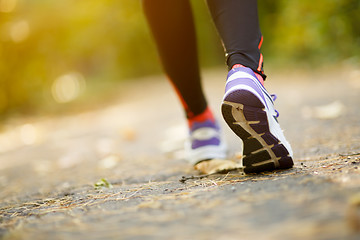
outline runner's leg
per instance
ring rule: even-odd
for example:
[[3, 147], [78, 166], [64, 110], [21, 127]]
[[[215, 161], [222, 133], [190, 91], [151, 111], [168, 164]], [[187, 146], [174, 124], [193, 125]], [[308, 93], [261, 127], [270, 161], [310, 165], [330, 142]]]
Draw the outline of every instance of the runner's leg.
[[260, 74], [265, 79], [266, 77], [263, 71], [263, 58], [260, 49], [262, 42], [262, 36], [259, 25], [257, 9], [257, 0], [207, 0], [208, 6], [210, 10], [213, 20], [222, 40], [225, 50], [227, 64], [230, 70], [234, 65], [239, 64], [251, 68], [256, 73]]
[[271, 171], [277, 169], [284, 169], [293, 167], [292, 150], [281, 129], [277, 118], [279, 115], [274, 106], [274, 100], [263, 86], [263, 78], [265, 78], [262, 67], [263, 59], [260, 50], [262, 42], [262, 37], [259, 26], [256, 0], [207, 0], [209, 7], [216, 26], [223, 42], [226, 53], [229, 70], [225, 88], [225, 93], [222, 105], [222, 113], [225, 120], [234, 133], [242, 139], [243, 145], [243, 164], [245, 173], [254, 172]]
[[185, 146], [186, 157], [191, 163], [195, 164], [203, 160], [226, 157], [226, 146], [221, 136], [221, 132], [219, 126], [206, 102], [202, 89], [199, 70], [197, 51], [195, 30], [190, 2], [187, 0], [143, 0], [144, 10], [154, 37], [163, 66], [167, 74], [179, 96], [185, 110], [188, 121], [189, 129], [189, 139]]
[[167, 75], [177, 92], [185, 110], [187, 118], [191, 118], [204, 112], [207, 107], [207, 103], [202, 90], [199, 70], [196, 40], [196, 35], [191, 6], [188, 0], [143, 0], [144, 11], [155, 40], [163, 67]]

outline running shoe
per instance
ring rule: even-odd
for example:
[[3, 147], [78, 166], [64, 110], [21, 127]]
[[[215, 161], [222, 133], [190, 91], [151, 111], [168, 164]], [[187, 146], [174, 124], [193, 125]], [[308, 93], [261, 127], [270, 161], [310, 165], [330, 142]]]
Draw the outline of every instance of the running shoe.
[[213, 159], [226, 159], [226, 145], [223, 139], [218, 123], [214, 120], [209, 119], [204, 121], [195, 121], [191, 123], [189, 138], [185, 145], [186, 156], [189, 161], [194, 165], [202, 161]]
[[250, 68], [244, 67], [240, 67], [231, 69], [228, 75], [222, 106], [222, 113], [225, 120], [234, 133], [242, 139], [243, 143], [243, 166], [246, 173], [254, 173], [279, 169], [285, 169], [293, 167], [292, 157], [293, 153], [290, 145], [285, 138], [277, 119], [278, 113], [274, 108], [274, 103], [271, 96], [259, 81], [254, 73]]

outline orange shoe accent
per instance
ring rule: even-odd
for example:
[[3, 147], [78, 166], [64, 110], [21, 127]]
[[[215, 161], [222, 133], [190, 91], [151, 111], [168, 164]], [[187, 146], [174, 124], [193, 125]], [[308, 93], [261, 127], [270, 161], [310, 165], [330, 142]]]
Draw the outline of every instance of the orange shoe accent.
[[208, 106], [202, 113], [188, 119], [189, 128], [191, 129], [192, 126], [194, 122], [204, 122], [208, 120], [215, 122], [215, 119], [213, 114], [210, 108]]
[[[261, 52], [260, 55], [259, 62], [258, 66], [257, 71], [263, 73], [262, 68], [263, 60], [263, 56]], [[259, 43], [258, 48], [260, 50], [263, 43], [263, 37], [262, 35]], [[259, 81], [263, 84], [261, 85], [264, 85], [264, 81], [262, 77], [260, 75], [261, 79], [261, 81], [258, 75], [258, 77]]]
[[232, 69], [240, 67], [246, 67], [244, 65], [240, 64], [236, 64], [232, 66]]
[[257, 70], [260, 72], [262, 72], [263, 57], [263, 56], [260, 52], [260, 56], [258, 68]]
[[254, 72], [257, 77], [257, 78], [262, 85], [264, 86], [264, 81], [263, 77], [259, 74], [255, 72]]

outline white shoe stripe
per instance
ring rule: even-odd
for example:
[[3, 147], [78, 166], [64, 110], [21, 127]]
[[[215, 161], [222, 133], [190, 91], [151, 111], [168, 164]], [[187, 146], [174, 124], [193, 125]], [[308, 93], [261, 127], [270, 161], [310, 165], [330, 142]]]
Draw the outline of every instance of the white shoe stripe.
[[191, 137], [192, 139], [201, 140], [207, 140], [212, 138], [215, 137], [219, 138], [219, 133], [216, 129], [209, 127], [202, 127], [204, 128], [200, 128], [192, 132]]
[[276, 112], [275, 111], [272, 103], [268, 102], [268, 108], [265, 108], [266, 113], [269, 126], [269, 129], [272, 135], [274, 135], [285, 147], [288, 151], [290, 156], [292, 157], [293, 155], [292, 149], [290, 145], [286, 139], [281, 128], [279, 124], [275, 119], [274, 116], [276, 116]]
[[240, 71], [238, 71], [234, 73], [227, 79], [227, 82], [230, 82], [239, 78], [247, 78], [247, 79], [249, 78], [253, 80], [254, 81], [258, 81], [255, 77], [248, 73]]

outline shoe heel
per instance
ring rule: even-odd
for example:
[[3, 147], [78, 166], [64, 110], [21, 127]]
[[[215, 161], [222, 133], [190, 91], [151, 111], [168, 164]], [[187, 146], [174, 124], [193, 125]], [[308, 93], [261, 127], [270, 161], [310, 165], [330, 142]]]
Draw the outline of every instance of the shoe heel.
[[287, 150], [274, 135], [272, 135], [269, 129], [269, 125], [266, 113], [262, 104], [259, 100], [253, 101], [251, 106], [245, 104], [247, 99], [241, 98], [237, 98], [235, 102], [227, 100], [234, 100], [229, 95], [224, 100], [222, 107], [222, 113], [225, 120], [234, 133], [242, 139], [243, 143], [243, 164], [245, 168], [244, 171], [247, 173], [256, 172], [271, 171], [277, 169], [284, 169], [293, 167], [293, 162]]
[[232, 91], [227, 95], [225, 96], [224, 101], [225, 101], [242, 104], [248, 106], [256, 107], [260, 108], [264, 108], [264, 104], [260, 101], [258, 97], [256, 96], [250, 91], [243, 89], [239, 89], [237, 90]]

